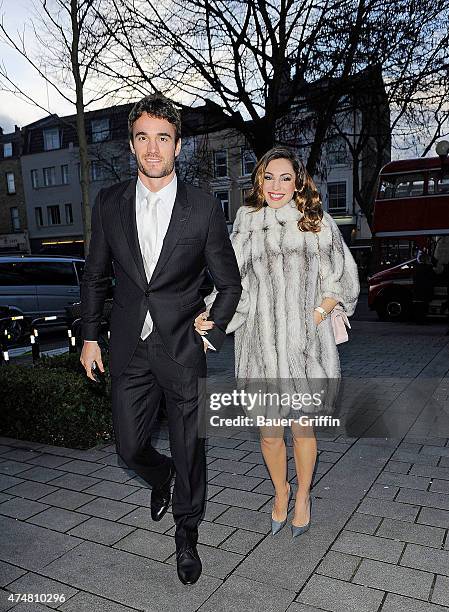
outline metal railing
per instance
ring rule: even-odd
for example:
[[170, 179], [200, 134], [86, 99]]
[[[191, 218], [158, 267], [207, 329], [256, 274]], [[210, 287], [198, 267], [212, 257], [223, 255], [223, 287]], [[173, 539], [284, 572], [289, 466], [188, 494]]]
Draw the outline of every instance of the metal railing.
[[[31, 321], [29, 326], [30, 330], [29, 335], [31, 350], [33, 364], [39, 361], [42, 355], [40, 342], [39, 327], [50, 322], [54, 322], [66, 325], [67, 329], [68, 353], [76, 353], [81, 346], [81, 339], [77, 335], [75, 330], [80, 326], [81, 320], [80, 318], [75, 319], [72, 323], [68, 323], [66, 316], [52, 316], [43, 316], [35, 318]], [[18, 320], [26, 320], [23, 315], [13, 315], [0, 318], [0, 327], [3, 323], [5, 328], [2, 334], [0, 334], [0, 346], [1, 350], [0, 361], [0, 366], [10, 364], [10, 347], [12, 336], [8, 331], [8, 324]], [[106, 320], [102, 325], [107, 325]]]

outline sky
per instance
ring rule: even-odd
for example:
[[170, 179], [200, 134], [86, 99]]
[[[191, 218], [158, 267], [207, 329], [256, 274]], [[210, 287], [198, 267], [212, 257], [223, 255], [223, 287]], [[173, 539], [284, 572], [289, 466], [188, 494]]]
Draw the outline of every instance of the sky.
[[[8, 74], [34, 98], [40, 103], [47, 107], [47, 87], [45, 81], [39, 77], [31, 66], [14, 51], [9, 48], [6, 44], [0, 41], [0, 61], [6, 66]], [[26, 102], [7, 92], [0, 91], [0, 125], [6, 133], [14, 130], [14, 125], [21, 127], [45, 116], [44, 111], [31, 104]], [[33, 6], [32, 0], [0, 0], [0, 17], [8, 30], [13, 32], [22, 31], [26, 20], [30, 17]], [[62, 114], [70, 114], [74, 112], [74, 107], [65, 101], [48, 87], [48, 97], [51, 112]]]

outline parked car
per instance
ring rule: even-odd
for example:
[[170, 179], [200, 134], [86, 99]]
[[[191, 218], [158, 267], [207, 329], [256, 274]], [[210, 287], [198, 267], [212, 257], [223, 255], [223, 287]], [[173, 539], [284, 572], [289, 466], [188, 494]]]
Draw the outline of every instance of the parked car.
[[7, 306], [14, 309], [30, 319], [42, 316], [65, 316], [65, 307], [80, 299], [80, 281], [84, 265], [84, 260], [80, 258], [48, 256], [34, 256], [0, 256], [0, 306]]
[[416, 257], [384, 270], [378, 272], [368, 277], [369, 292], [368, 297], [368, 304], [370, 308], [376, 311], [380, 319], [388, 321], [403, 320], [414, 318], [420, 320], [427, 316], [446, 317], [448, 308], [448, 298], [447, 281], [444, 274], [436, 274], [431, 263], [418, 262]]

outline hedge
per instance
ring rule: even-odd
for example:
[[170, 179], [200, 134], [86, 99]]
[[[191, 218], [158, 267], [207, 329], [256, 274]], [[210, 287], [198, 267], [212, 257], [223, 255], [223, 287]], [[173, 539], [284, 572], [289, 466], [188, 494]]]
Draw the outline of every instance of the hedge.
[[35, 366], [11, 365], [0, 367], [1, 415], [1, 429], [4, 436], [53, 445], [84, 449], [112, 439], [112, 424], [109, 386], [105, 387], [88, 379], [79, 361], [79, 354], [67, 354], [62, 356], [44, 357]]

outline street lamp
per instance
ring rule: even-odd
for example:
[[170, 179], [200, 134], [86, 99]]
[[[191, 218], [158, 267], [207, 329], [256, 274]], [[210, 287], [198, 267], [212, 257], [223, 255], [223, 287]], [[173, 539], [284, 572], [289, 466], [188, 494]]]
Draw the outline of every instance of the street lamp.
[[436, 152], [440, 158], [442, 171], [444, 172], [448, 166], [449, 141], [443, 140], [437, 143], [435, 147]]

